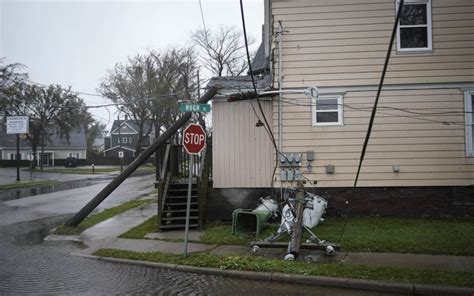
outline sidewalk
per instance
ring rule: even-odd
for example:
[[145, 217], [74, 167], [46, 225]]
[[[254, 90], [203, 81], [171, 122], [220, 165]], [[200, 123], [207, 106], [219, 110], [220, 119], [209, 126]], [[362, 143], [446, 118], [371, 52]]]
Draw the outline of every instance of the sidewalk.
[[[141, 252], [160, 252], [176, 254], [183, 254], [184, 242], [174, 242], [168, 240], [179, 240], [184, 239], [184, 231], [178, 231], [147, 234], [148, 239], [130, 239], [118, 238], [117, 236], [131, 228], [143, 222], [156, 214], [157, 208], [155, 203], [142, 208], [136, 208], [100, 223], [88, 229], [78, 236], [74, 236], [67, 238], [84, 242], [87, 247], [77, 253], [84, 256], [90, 256], [97, 250], [103, 248], [117, 249]], [[321, 252], [308, 251], [300, 253], [300, 259], [307, 262], [357, 264], [378, 267], [396, 267], [439, 270], [453, 272], [474, 272], [474, 256], [460, 256], [413, 254], [381, 253], [353, 252], [339, 252], [333, 257], [324, 256]], [[254, 255], [249, 246], [232, 246], [228, 245], [220, 246], [198, 243], [202, 233], [197, 231], [190, 231], [189, 240], [194, 242], [188, 243], [188, 253], [207, 252], [212, 255]], [[285, 250], [275, 249], [263, 249], [260, 254], [281, 259], [285, 254]], [[51, 235], [47, 238], [51, 240], [66, 239], [62, 236]], [[193, 268], [193, 272], [199, 272], [199, 268]], [[122, 262], [130, 263], [128, 259]]]

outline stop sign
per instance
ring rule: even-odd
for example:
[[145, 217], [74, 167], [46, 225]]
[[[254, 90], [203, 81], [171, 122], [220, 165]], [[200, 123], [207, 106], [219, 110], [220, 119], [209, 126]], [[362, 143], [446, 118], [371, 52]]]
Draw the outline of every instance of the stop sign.
[[200, 125], [196, 124], [189, 124], [185, 129], [183, 135], [183, 145], [189, 154], [200, 154], [206, 146], [206, 133]]

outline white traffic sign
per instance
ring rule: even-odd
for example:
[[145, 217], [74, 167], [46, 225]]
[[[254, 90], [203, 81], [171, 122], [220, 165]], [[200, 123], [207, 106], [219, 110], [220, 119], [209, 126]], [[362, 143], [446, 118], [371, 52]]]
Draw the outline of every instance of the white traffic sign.
[[29, 117], [27, 116], [8, 116], [7, 119], [7, 134], [22, 134], [29, 133]]

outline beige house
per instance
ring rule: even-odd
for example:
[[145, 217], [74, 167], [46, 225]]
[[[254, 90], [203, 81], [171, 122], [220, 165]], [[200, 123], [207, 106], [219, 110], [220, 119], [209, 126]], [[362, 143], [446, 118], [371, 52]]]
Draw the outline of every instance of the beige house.
[[[263, 94], [271, 90], [276, 94], [263, 104], [280, 152], [291, 158], [294, 169], [283, 158], [274, 173], [275, 151], [264, 130], [255, 126], [256, 118], [250, 104], [257, 106], [255, 100], [229, 103], [224, 98], [215, 100], [213, 118], [214, 186], [218, 188], [252, 187], [267, 188], [273, 175], [275, 187], [290, 186], [297, 179], [312, 181], [318, 189], [350, 188], [353, 184], [388, 46], [398, 6], [398, 0], [274, 0], [265, 2], [265, 56], [269, 61], [268, 73], [270, 84], [258, 87]], [[462, 192], [458, 204], [473, 203], [474, 165], [473, 109], [474, 101], [474, 2], [470, 0], [407, 0], [403, 9], [370, 140], [358, 184], [369, 192], [384, 189], [398, 194], [412, 190], [440, 189], [432, 192]], [[319, 92], [318, 96], [305, 94], [310, 87], [315, 87]], [[250, 85], [246, 84], [240, 90], [250, 90]], [[240, 132], [232, 137], [232, 130]], [[226, 91], [235, 92], [235, 88]]]

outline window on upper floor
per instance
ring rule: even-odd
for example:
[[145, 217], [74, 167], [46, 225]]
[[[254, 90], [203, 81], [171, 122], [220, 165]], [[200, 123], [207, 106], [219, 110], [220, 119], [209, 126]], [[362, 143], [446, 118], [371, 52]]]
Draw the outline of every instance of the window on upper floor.
[[466, 124], [465, 128], [466, 136], [465, 135], [466, 143], [466, 155], [469, 156], [474, 156], [474, 119], [473, 121], [474, 113], [473, 115], [474, 109], [474, 91], [467, 91], [465, 94], [465, 120]]
[[343, 117], [342, 110], [343, 112], [342, 103], [342, 96], [320, 96], [313, 100], [312, 105], [312, 126], [320, 126], [343, 125]]
[[[415, 52], [432, 51], [432, 28], [431, 5], [431, 0], [406, 0], [403, 5], [398, 27], [397, 32], [397, 52]], [[398, 11], [399, 4], [399, 0], [396, 0], [396, 11]]]

